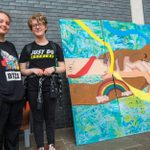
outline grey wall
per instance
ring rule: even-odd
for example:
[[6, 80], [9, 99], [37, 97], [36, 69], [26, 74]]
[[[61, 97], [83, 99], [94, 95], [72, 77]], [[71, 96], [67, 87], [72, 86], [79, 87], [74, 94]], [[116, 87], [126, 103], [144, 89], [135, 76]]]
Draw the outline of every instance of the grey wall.
[[[8, 36], [8, 40], [12, 41], [16, 46], [18, 52], [19, 54], [21, 50], [26, 43], [33, 41], [33, 37], [29, 30], [27, 26], [27, 18], [32, 14], [36, 12], [41, 12], [45, 13], [48, 18], [49, 25], [49, 29], [47, 33], [47, 37], [51, 40], [53, 40], [61, 45], [59, 22], [59, 18], [76, 18], [85, 19], [100, 20], [98, 19], [113, 20], [126, 22], [131, 22], [130, 0], [40, 0], [0, 0], [0, 9], [8, 11], [11, 14], [13, 22], [12, 23], [12, 27]], [[63, 109], [59, 109], [57, 106], [56, 121], [57, 128], [64, 127], [72, 126], [72, 118], [69, 92], [67, 79], [64, 76], [64, 94], [63, 98], [64, 100], [63, 105]]]
[[143, 4], [144, 16], [145, 24], [150, 24], [150, 1], [148, 0], [143, 0]]

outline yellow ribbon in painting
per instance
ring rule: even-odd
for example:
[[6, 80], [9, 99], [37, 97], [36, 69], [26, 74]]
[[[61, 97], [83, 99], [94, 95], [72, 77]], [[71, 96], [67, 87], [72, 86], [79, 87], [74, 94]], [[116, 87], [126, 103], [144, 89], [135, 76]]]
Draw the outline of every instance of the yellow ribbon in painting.
[[109, 43], [106, 42], [102, 40], [94, 33], [93, 33], [91, 29], [87, 26], [80, 20], [74, 20], [77, 24], [81, 26], [89, 35], [103, 45], [106, 46], [109, 51], [111, 59], [110, 68], [109, 69], [110, 73], [113, 73], [114, 68], [113, 70], [114, 64], [114, 56], [113, 51]]
[[124, 81], [123, 82], [127, 84], [130, 89], [135, 96], [145, 101], [150, 102], [150, 94], [137, 89], [130, 85], [122, 79], [122, 77], [118, 74], [120, 73], [114, 72], [114, 54], [112, 49], [109, 43], [106, 42], [102, 40], [94, 33], [93, 32], [93, 31], [80, 20], [74, 20], [78, 25], [82, 27], [82, 29], [83, 29], [93, 38], [103, 45], [106, 46], [110, 54], [110, 59], [111, 61], [109, 70], [111, 74], [112, 73], [117, 79]]

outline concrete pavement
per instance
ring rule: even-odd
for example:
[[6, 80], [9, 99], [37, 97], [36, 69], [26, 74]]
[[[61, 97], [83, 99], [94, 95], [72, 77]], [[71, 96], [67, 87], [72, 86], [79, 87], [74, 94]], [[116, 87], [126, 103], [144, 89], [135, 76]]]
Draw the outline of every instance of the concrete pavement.
[[[140, 134], [124, 137], [116, 139], [104, 141], [87, 145], [77, 146], [75, 145], [75, 141], [74, 132], [73, 128], [65, 128], [61, 129], [57, 129], [56, 132], [56, 149], [59, 150], [150, 150], [150, 132], [148, 132]], [[29, 148], [24, 148], [24, 145], [23, 138], [21, 135], [20, 140], [20, 150], [36, 150], [34, 139], [32, 134], [31, 136], [31, 147]]]

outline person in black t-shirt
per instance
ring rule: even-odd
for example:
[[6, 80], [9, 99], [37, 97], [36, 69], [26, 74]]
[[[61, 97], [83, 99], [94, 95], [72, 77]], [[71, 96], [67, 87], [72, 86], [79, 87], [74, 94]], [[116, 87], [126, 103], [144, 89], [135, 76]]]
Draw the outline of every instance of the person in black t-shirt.
[[19, 69], [18, 57], [17, 54], [16, 50], [14, 46], [11, 42], [5, 40], [5, 36], [9, 30], [10, 26], [11, 18], [8, 13], [4, 12], [5, 11], [0, 11], [0, 149], [2, 150], [3, 148], [6, 150], [19, 150], [19, 129], [21, 125], [22, 118], [23, 102], [24, 89], [21, 78], [21, 73]]
[[[51, 94], [51, 84], [50, 79], [54, 73], [58, 73], [57, 74], [65, 72], [65, 66], [63, 54], [61, 49], [58, 44], [54, 43], [50, 41], [46, 38], [46, 31], [48, 30], [47, 19], [43, 14], [39, 13], [32, 15], [28, 20], [28, 25], [35, 37], [35, 41], [29, 44], [25, 45], [21, 53], [19, 63], [20, 61], [20, 65], [21, 71], [23, 75], [27, 76], [27, 89], [28, 97], [32, 113], [33, 121], [33, 130], [36, 143], [39, 150], [44, 150], [44, 133], [43, 124], [45, 120], [46, 129], [46, 132], [48, 144], [48, 150], [55, 150], [55, 119], [56, 97], [52, 97]], [[41, 105], [37, 105], [39, 104], [38, 100], [39, 96], [39, 93], [41, 93], [42, 101]], [[56, 67], [56, 56], [58, 65]], [[55, 49], [54, 47], [55, 44]]]

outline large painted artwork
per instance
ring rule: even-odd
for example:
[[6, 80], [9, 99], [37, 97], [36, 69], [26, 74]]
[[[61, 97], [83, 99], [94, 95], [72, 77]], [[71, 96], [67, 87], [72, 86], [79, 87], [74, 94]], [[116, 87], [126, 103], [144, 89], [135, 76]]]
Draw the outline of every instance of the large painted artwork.
[[131, 23], [114, 21], [100, 20], [87, 20], [65, 19], [61, 19], [60, 22], [62, 45], [64, 53], [66, 66], [67, 71], [66, 71], [69, 82], [70, 91], [72, 104], [72, 108], [76, 140], [77, 145], [87, 144], [91, 143], [125, 136], [150, 131], [150, 61], [150, 25], [139, 25]]

